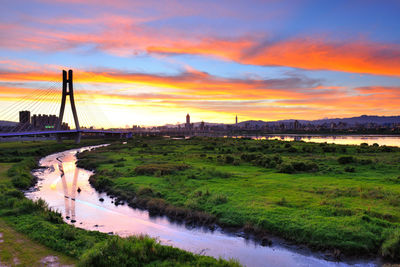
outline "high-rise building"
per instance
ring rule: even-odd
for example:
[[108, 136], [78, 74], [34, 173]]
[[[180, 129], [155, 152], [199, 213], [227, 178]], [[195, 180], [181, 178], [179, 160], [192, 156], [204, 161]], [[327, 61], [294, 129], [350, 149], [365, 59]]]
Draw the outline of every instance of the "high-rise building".
[[237, 127], [238, 122], [238, 118], [236, 114], [235, 123]]
[[295, 130], [299, 129], [300, 125], [299, 121], [297, 120], [295, 120], [294, 124], [294, 128]]
[[186, 117], [186, 122], [185, 127], [189, 129], [191, 127], [190, 120], [190, 116], [188, 113]]
[[[59, 118], [55, 115], [40, 114], [38, 115], [34, 114], [31, 119], [33, 128], [39, 130], [45, 130], [54, 129], [56, 128], [59, 121]], [[62, 125], [62, 129], [68, 128], [68, 125], [64, 123]]]
[[31, 120], [30, 122], [30, 111], [20, 111], [19, 114], [19, 122], [20, 124], [24, 124], [25, 125], [30, 124]]

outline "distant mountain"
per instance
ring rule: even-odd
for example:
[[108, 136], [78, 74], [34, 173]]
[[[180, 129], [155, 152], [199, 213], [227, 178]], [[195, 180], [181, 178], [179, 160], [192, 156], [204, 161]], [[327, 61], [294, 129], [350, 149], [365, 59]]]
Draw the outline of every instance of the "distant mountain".
[[254, 120], [248, 120], [250, 121], [246, 121], [240, 122], [239, 121], [238, 126], [243, 127], [247, 124], [248, 125], [251, 127], [255, 127], [256, 126], [260, 127], [264, 126], [269, 123], [261, 120], [256, 121]]
[[[320, 125], [325, 123], [329, 124], [332, 123], [336, 123], [336, 124], [340, 122], [345, 123], [349, 125], [361, 124], [370, 123], [375, 123], [379, 125], [396, 123], [400, 123], [400, 116], [375, 116], [363, 115], [358, 117], [344, 118], [325, 119], [315, 120], [297, 120], [302, 124], [306, 124], [311, 123], [309, 124]], [[251, 120], [238, 123], [240, 127], [241, 126], [245, 126], [247, 124], [253, 127], [257, 125], [259, 127], [263, 126], [267, 124], [286, 123], [293, 123], [296, 119], [290, 119], [288, 120], [281, 120], [272, 122], [258, 121]]]
[[10, 121], [4, 121], [0, 120], [0, 127], [6, 127], [4, 126], [8, 127], [6, 126], [10, 127], [10, 126], [12, 127], [17, 125], [19, 123]]
[[334, 123], [340, 123], [338, 122], [346, 123], [352, 125], [356, 124], [375, 123], [379, 125], [396, 123], [400, 123], [400, 116], [375, 116], [363, 115], [358, 117], [344, 118], [327, 119], [317, 120], [311, 121], [312, 124]]

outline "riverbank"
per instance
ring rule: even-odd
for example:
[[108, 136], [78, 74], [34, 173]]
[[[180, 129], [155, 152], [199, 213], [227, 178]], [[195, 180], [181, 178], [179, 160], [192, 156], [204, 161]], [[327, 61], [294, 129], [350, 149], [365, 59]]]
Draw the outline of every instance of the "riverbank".
[[399, 218], [400, 192], [399, 172], [400, 164], [400, 149], [386, 146], [350, 146], [296, 142], [289, 143], [276, 140], [256, 140], [213, 138], [194, 138], [187, 140], [174, 140], [159, 138], [133, 139], [125, 145], [120, 144], [100, 149], [94, 153], [86, 152], [79, 155], [79, 166], [98, 171], [90, 180], [95, 187], [118, 197], [116, 203], [126, 201], [132, 206], [145, 208], [155, 214], [163, 214], [185, 222], [209, 225], [216, 223], [222, 226], [237, 229], [256, 234], [265, 244], [269, 244], [268, 233], [320, 250], [328, 250], [339, 259], [346, 255], [365, 258], [382, 256], [392, 261], [398, 261], [400, 253]]
[[[25, 198], [23, 194], [19, 189], [26, 189], [36, 182], [29, 172], [35, 167], [39, 158], [52, 153], [78, 147], [78, 145], [67, 142], [60, 144], [49, 141], [46, 142], [0, 143], [0, 163], [4, 171], [0, 173], [0, 218], [9, 226], [35, 242], [43, 245], [76, 260], [78, 266], [125, 266], [166, 265], [183, 266], [187, 265], [208, 266], [239, 266], [239, 264], [193, 254], [179, 249], [161, 245], [153, 239], [141, 236], [128, 238], [122, 238], [93, 231], [87, 231], [64, 223], [60, 213], [52, 211], [45, 202], [41, 200], [34, 202]], [[80, 146], [85, 146], [98, 144], [99, 140], [91, 141], [85, 140]]]

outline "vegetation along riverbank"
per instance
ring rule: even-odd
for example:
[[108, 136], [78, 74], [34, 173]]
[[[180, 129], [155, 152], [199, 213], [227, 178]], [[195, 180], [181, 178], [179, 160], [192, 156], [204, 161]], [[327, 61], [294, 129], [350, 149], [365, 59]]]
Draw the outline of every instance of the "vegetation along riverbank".
[[[117, 197], [116, 204], [125, 202], [134, 207], [145, 208], [154, 214], [161, 214], [190, 223], [209, 225], [218, 224], [224, 227], [231, 227], [255, 234], [261, 239], [269, 233], [321, 250], [331, 250], [336, 257], [344, 255], [371, 257], [381, 256], [394, 261], [400, 261], [400, 148], [365, 144], [358, 146], [265, 140], [218, 138], [196, 138], [176, 140], [164, 138], [136, 138], [125, 144], [116, 144], [93, 151], [79, 154], [79, 166], [97, 171], [89, 180], [95, 188]], [[263, 243], [270, 242], [264, 238]]]
[[[56, 255], [62, 264], [76, 264], [80, 266], [239, 266], [237, 262], [231, 261], [217, 260], [211, 257], [196, 255], [179, 249], [161, 245], [153, 239], [141, 236], [126, 238], [112, 236], [95, 231], [86, 231], [64, 223], [60, 213], [55, 212], [48, 208], [45, 202], [41, 200], [34, 202], [26, 198], [20, 190], [27, 189], [35, 184], [35, 178], [30, 174], [31, 170], [37, 167], [37, 163], [40, 158], [49, 154], [77, 147], [78, 145], [68, 142], [61, 144], [51, 141], [37, 142], [0, 143], [0, 225], [1, 237], [0, 248], [1, 264], [13, 265], [24, 264], [31, 266], [41, 266], [53, 262]], [[78, 146], [85, 146], [99, 144], [100, 140], [90, 141], [86, 140]], [[10, 236], [13, 231], [19, 232], [20, 236], [16, 239]], [[17, 246], [21, 242], [25, 242], [23, 246]]]

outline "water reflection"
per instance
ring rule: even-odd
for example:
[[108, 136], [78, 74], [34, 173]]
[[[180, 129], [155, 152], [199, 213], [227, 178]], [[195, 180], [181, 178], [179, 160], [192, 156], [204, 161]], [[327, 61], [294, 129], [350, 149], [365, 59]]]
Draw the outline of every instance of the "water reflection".
[[[77, 187], [77, 183], [79, 172], [79, 168], [75, 167], [76, 166], [72, 162], [68, 162], [64, 163], [57, 158], [59, 162], [57, 166], [59, 171], [62, 183], [63, 191], [64, 195], [65, 211], [65, 216], [67, 219], [71, 219], [71, 223], [76, 221], [75, 207]], [[74, 173], [72, 185], [70, 192], [68, 189], [67, 176], [73, 172]]]

